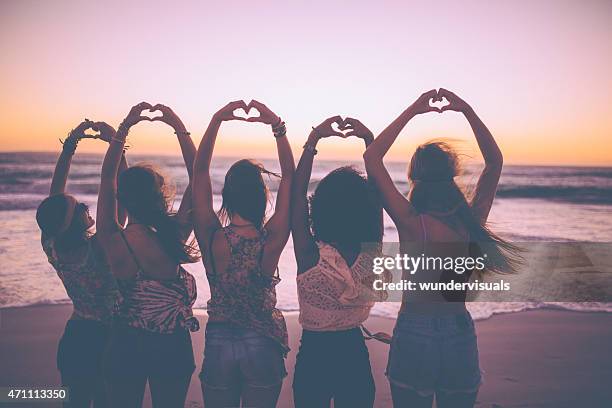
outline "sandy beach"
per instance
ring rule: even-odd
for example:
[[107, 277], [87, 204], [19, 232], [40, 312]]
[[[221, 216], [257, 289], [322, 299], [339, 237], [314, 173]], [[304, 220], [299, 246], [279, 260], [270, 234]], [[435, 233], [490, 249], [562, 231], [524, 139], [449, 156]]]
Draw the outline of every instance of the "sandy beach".
[[[480, 352], [481, 365], [485, 380], [478, 397], [477, 407], [612, 407], [612, 354], [609, 349], [612, 342], [612, 314], [600, 313], [584, 313], [550, 310], [537, 310], [496, 316], [476, 323]], [[1, 309], [0, 314], [0, 386], [27, 386], [60, 385], [55, 363], [56, 347], [71, 309], [71, 305], [60, 305]], [[377, 388], [376, 407], [391, 407], [391, 398], [384, 372], [387, 359], [388, 346], [371, 340], [368, 344]], [[279, 404], [281, 408], [292, 407], [292, 373], [299, 343], [300, 329], [296, 314], [286, 314], [292, 351], [286, 362], [289, 375], [285, 381]], [[192, 334], [197, 366], [189, 391], [186, 407], [202, 407], [202, 398], [197, 373], [200, 369], [203, 349], [203, 330]], [[391, 331], [394, 320], [372, 316], [367, 323], [369, 329]], [[147, 392], [144, 407], [151, 407], [150, 399]], [[199, 317], [204, 328], [206, 317], [203, 312]], [[35, 404], [36, 407], [57, 405]]]

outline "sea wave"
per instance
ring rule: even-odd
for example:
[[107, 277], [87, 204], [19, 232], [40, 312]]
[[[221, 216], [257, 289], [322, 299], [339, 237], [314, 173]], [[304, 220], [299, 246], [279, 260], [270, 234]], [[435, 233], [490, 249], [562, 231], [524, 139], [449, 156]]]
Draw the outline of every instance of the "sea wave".
[[565, 186], [518, 186], [514, 185], [510, 186], [501, 184], [498, 189], [497, 196], [503, 198], [530, 198], [563, 201], [577, 203], [600, 204], [612, 204], [612, 190], [608, 187], [587, 187]]

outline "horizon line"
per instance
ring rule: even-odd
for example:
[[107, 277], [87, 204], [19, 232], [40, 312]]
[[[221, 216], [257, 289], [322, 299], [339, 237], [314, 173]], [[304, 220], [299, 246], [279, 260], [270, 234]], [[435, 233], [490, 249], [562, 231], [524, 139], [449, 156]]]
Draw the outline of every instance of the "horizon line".
[[[612, 164], [578, 164], [556, 163], [537, 163], [509, 162], [505, 161], [503, 166], [518, 166], [541, 167], [569, 167], [592, 168], [612, 168]], [[15, 154], [38, 153], [42, 154], [59, 153], [59, 150], [0, 150], [0, 154]], [[268, 156], [249, 156], [229, 155], [221, 153], [213, 156], [225, 159], [238, 159], [247, 157], [249, 158], [263, 160], [273, 160], [278, 158], [274, 155]], [[133, 156], [148, 156], [182, 157], [180, 153], [151, 152], [140, 152], [131, 154]], [[317, 161], [331, 162], [345, 160], [353, 162], [358, 162], [361, 160], [357, 158], [349, 160], [345, 157], [322, 157]], [[78, 153], [82, 155], [104, 156], [105, 152], [98, 152], [86, 151]], [[389, 159], [384, 162], [398, 164], [408, 164], [408, 161], [393, 159]]]

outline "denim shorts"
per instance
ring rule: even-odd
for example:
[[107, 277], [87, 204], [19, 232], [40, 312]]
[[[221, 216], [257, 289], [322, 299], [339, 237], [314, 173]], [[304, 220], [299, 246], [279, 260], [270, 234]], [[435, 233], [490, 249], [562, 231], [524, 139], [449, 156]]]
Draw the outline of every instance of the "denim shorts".
[[252, 329], [240, 327], [227, 322], [209, 322], [206, 327], [205, 338], [204, 358], [200, 378], [204, 385], [212, 389], [224, 390], [247, 386], [257, 388], [265, 388], [279, 386], [287, 374], [282, 347], [276, 341]]
[[469, 313], [441, 317], [430, 317], [411, 315], [400, 313], [393, 334], [386, 374], [391, 384], [398, 387], [412, 389], [424, 397], [435, 393], [476, 392], [483, 381], [479, 364], [477, 341], [473, 321]]

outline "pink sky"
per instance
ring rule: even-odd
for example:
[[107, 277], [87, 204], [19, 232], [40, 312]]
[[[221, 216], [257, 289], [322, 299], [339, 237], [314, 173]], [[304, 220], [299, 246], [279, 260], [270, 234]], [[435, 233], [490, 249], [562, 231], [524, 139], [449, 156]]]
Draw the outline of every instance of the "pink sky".
[[[58, 139], [85, 117], [117, 125], [132, 105], [142, 100], [165, 103], [178, 112], [198, 143], [211, 115], [229, 100], [257, 98], [284, 118], [297, 156], [311, 126], [334, 114], [359, 118], [377, 134], [423, 91], [445, 86], [469, 101], [496, 136], [509, 163], [574, 164], [612, 165], [612, 76], [612, 1], [574, 1], [436, 2], [427, 7], [420, 2], [294, 2], [159, 2], [13, 1], [0, 2], [0, 90], [0, 150], [57, 150]], [[393, 159], [407, 160], [415, 145], [433, 137], [451, 137], [473, 142], [469, 126], [459, 114], [447, 113], [419, 117], [410, 124], [390, 154]], [[271, 131], [260, 125], [236, 123], [222, 127], [217, 153], [228, 155], [271, 156], [275, 154]], [[132, 132], [131, 143], [135, 152], [179, 153], [170, 129], [161, 124], [142, 124]], [[357, 140], [328, 140], [321, 144], [321, 157], [359, 158], [363, 147]], [[104, 151], [102, 142], [84, 142], [83, 150]]]

